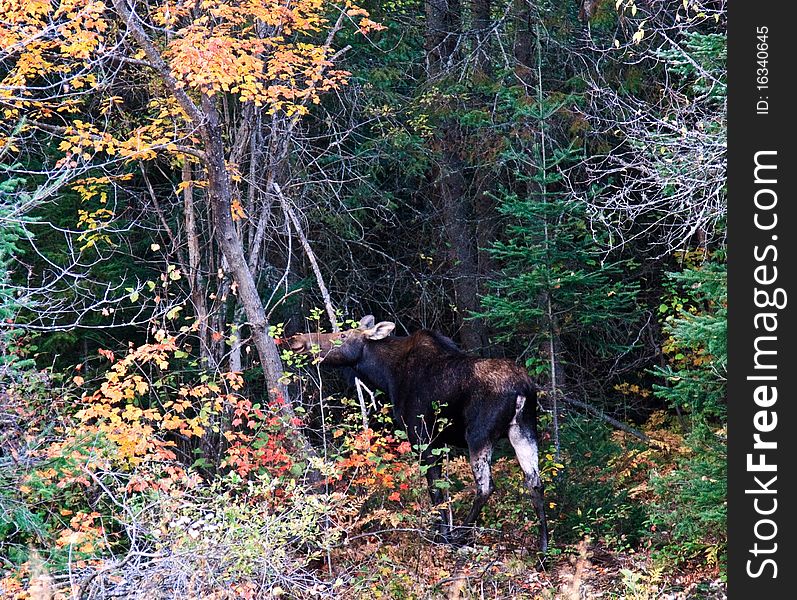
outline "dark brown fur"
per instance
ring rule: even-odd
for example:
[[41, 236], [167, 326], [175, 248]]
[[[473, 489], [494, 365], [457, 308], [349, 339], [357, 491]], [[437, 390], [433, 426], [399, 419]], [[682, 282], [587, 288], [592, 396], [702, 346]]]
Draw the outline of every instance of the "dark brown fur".
[[[499, 438], [509, 436], [525, 474], [527, 483], [540, 523], [542, 549], [547, 548], [547, 530], [544, 512], [543, 487], [539, 475], [536, 422], [536, 390], [526, 371], [507, 359], [484, 359], [466, 355], [448, 338], [437, 332], [422, 330], [405, 337], [388, 337], [394, 326], [386, 321], [375, 325], [372, 317], [365, 317], [358, 329], [330, 334], [299, 334], [288, 339], [289, 348], [301, 353], [318, 353], [325, 365], [349, 368], [364, 382], [385, 392], [393, 405], [394, 421], [405, 429], [411, 442], [422, 447], [422, 462], [428, 466], [427, 476], [433, 501], [437, 504], [443, 500], [442, 493], [433, 484], [442, 475], [439, 454], [432, 451], [447, 444], [468, 448], [478, 493], [465, 525], [472, 526], [493, 489], [489, 463], [493, 445]], [[450, 531], [450, 523], [444, 518], [441, 531], [447, 536]]]

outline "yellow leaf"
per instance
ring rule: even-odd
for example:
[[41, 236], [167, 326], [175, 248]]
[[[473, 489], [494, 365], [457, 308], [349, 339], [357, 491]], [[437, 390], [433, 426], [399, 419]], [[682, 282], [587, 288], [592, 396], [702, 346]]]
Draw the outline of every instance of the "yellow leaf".
[[237, 221], [242, 219], [246, 217], [246, 214], [239, 200], [237, 198], [232, 200], [231, 207], [231, 212], [233, 220]]

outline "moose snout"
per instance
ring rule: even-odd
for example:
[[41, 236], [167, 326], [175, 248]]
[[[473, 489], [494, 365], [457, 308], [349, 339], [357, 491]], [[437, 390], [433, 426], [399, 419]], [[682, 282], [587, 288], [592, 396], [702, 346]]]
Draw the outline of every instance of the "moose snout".
[[283, 342], [293, 351], [296, 352], [305, 352], [310, 350], [309, 341], [306, 336], [300, 335], [294, 335]]

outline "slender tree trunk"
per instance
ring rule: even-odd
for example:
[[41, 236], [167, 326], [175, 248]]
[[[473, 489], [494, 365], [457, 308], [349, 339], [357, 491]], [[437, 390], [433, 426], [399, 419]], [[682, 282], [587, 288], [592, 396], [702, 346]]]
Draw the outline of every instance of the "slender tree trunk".
[[[470, 315], [479, 310], [478, 289], [478, 249], [475, 243], [476, 231], [472, 221], [472, 206], [467, 194], [469, 186], [465, 174], [465, 164], [461, 157], [466, 142], [455, 119], [443, 119], [439, 129], [439, 163], [437, 168], [435, 185], [438, 198], [444, 238], [449, 246], [450, 269], [460, 340], [465, 350], [481, 350], [487, 343], [482, 320], [471, 320]], [[426, 0], [426, 43], [428, 72], [430, 79], [435, 79], [445, 74], [448, 69], [457, 62], [462, 25], [461, 6], [459, 0]], [[489, 0], [486, 16], [489, 20]]]
[[236, 305], [232, 334], [233, 337], [228, 364], [230, 372], [239, 373], [243, 371], [242, 340], [242, 326], [246, 320], [240, 305]]
[[210, 350], [209, 319], [205, 290], [205, 283], [202, 278], [201, 265], [200, 242], [194, 203], [192, 166], [188, 160], [184, 159], [182, 173], [184, 214], [188, 253], [188, 276], [191, 299], [195, 313], [197, 333], [199, 344], [200, 357], [207, 367], [212, 368], [216, 367], [216, 360]]
[[[270, 396], [282, 399], [281, 409], [284, 415], [291, 418], [295, 416], [286, 385], [282, 380], [283, 372], [279, 351], [274, 341], [268, 334], [268, 324], [263, 304], [250, 269], [244, 255], [242, 242], [232, 216], [232, 187], [225, 161], [222, 131], [218, 112], [211, 98], [203, 95], [202, 108], [206, 116], [202, 133], [205, 148], [209, 198], [211, 203], [216, 236], [229, 268], [237, 285], [238, 298], [246, 314], [252, 338], [260, 359]], [[305, 452], [310, 455], [314, 454], [306, 439], [301, 439]]]
[[474, 56], [473, 56], [475, 71], [481, 75], [488, 75], [490, 70], [489, 49], [488, 45], [492, 24], [490, 16], [491, 10], [491, 0], [471, 0], [472, 24], [472, 30], [474, 42]]
[[[542, 79], [542, 50], [540, 42], [538, 25], [534, 25], [533, 35], [532, 30], [530, 6], [523, 0], [516, 2], [517, 20], [516, 42], [514, 49], [516, 61], [528, 94], [534, 89], [539, 106], [543, 106], [544, 98]], [[557, 460], [560, 455], [559, 422], [559, 401], [564, 381], [560, 347], [560, 331], [558, 317], [555, 311], [555, 282], [549, 279], [546, 284], [546, 289], [541, 298], [544, 308], [547, 334], [547, 345], [540, 350], [547, 356], [550, 374], [551, 403], [553, 422], [553, 430], [552, 434]], [[537, 174], [529, 174], [529, 185], [528, 193], [535, 195], [543, 205], [548, 202], [547, 141], [544, 118], [540, 117], [536, 124], [539, 136], [539, 165]], [[555, 242], [555, 233], [549, 220], [548, 211], [544, 211], [542, 244], [545, 250], [547, 271], [550, 275], [554, 259], [551, 252]], [[534, 39], [537, 43], [532, 47]]]
[[550, 371], [550, 380], [553, 434], [556, 458], [559, 459], [560, 453], [559, 424], [559, 400], [562, 388], [563, 380], [563, 372], [559, 349], [559, 341], [558, 322], [556, 317], [553, 312], [550, 290], [546, 295], [546, 316], [548, 323], [548, 343], [547, 348]]

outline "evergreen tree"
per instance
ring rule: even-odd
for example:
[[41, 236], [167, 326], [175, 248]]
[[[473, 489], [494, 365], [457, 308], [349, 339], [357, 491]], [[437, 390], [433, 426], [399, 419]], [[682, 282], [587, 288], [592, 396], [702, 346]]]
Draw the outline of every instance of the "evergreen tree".
[[[560, 151], [547, 161], [547, 167], [528, 177], [529, 181], [539, 192], [521, 196], [508, 191], [499, 197], [499, 210], [509, 218], [506, 228], [507, 240], [495, 242], [489, 251], [501, 266], [500, 272], [490, 284], [491, 293], [485, 297], [486, 316], [504, 329], [506, 338], [519, 332], [538, 336], [542, 348], [553, 338], [583, 338], [585, 334], [591, 337], [596, 355], [606, 358], [627, 348], [610, 334], [617, 327], [617, 321], [635, 317], [638, 283], [627, 280], [628, 263], [602, 261], [594, 246], [582, 204], [561, 192], [549, 191], [562, 177], [553, 168], [572, 157], [573, 151]], [[528, 365], [538, 373], [548, 372], [547, 359], [538, 356], [530, 358]], [[537, 145], [535, 162], [543, 161]]]
[[665, 332], [669, 337], [664, 344], [664, 350], [670, 359], [669, 363], [655, 371], [667, 383], [654, 385], [654, 392], [672, 405], [684, 409], [691, 418], [691, 429], [696, 430], [708, 424], [722, 424], [726, 414], [727, 340], [727, 268], [723, 258], [719, 258], [679, 272], [669, 274], [669, 279], [675, 285], [670, 305], [662, 304], [660, 310], [664, 313], [672, 313], [674, 303], [679, 312], [665, 317]]
[[627, 280], [628, 263], [603, 261], [596, 252], [593, 238], [586, 219], [584, 204], [573, 198], [562, 184], [564, 170], [579, 158], [580, 154], [574, 147], [557, 147], [547, 133], [550, 121], [563, 104], [561, 100], [545, 98], [539, 83], [537, 103], [523, 111], [540, 133], [531, 146], [522, 143], [507, 154], [517, 168], [518, 185], [514, 188], [525, 190], [523, 194], [507, 190], [498, 197], [499, 211], [508, 217], [505, 240], [496, 241], [489, 251], [500, 267], [500, 271], [490, 283], [491, 292], [483, 299], [484, 316], [504, 329], [505, 336], [530, 333], [539, 352], [527, 359], [527, 366], [538, 375], [547, 373], [551, 387], [554, 423], [554, 440], [558, 453], [558, 393], [564, 382], [569, 357], [579, 354], [582, 365], [585, 351], [592, 357], [592, 364], [630, 352], [631, 341], [624, 334], [637, 317], [636, 296], [639, 284]]
[[668, 275], [675, 286], [668, 302], [660, 308], [665, 314], [665, 332], [668, 336], [663, 348], [669, 360], [667, 364], [655, 371], [663, 379], [654, 388], [655, 394], [687, 415], [689, 429], [685, 440], [690, 452], [680, 454], [675, 469], [661, 476], [654, 474], [653, 487], [658, 494], [650, 517], [664, 536], [662, 551], [681, 560], [703, 555], [709, 563], [723, 565], [727, 535], [726, 531], [727, 447], [726, 387], [727, 371], [727, 288], [725, 256], [718, 252], [712, 260]]
[[[20, 308], [24, 303], [24, 298], [16, 297], [11, 282], [11, 275], [15, 258], [20, 251], [16, 244], [24, 234], [24, 229], [14, 217], [18, 207], [25, 200], [25, 195], [19, 189], [24, 182], [21, 178], [3, 176], [0, 180], [0, 375], [7, 377], [16, 369], [31, 365], [29, 361], [20, 361], [17, 353], [11, 351], [15, 338], [19, 336], [19, 331], [14, 331], [11, 326]], [[0, 174], [8, 172], [8, 166], [0, 164]]]

